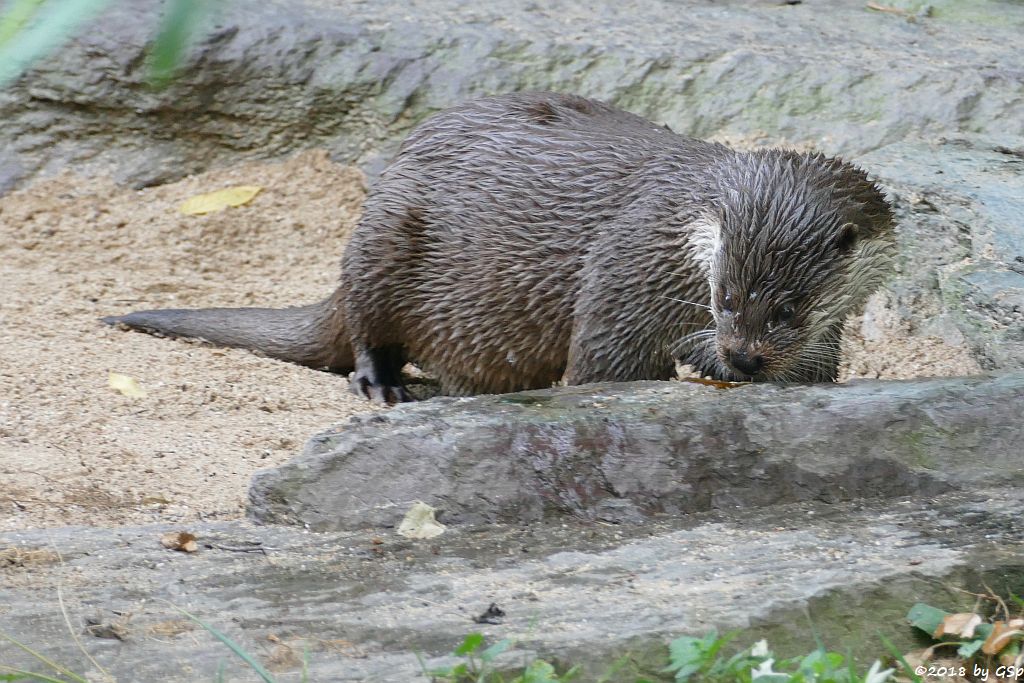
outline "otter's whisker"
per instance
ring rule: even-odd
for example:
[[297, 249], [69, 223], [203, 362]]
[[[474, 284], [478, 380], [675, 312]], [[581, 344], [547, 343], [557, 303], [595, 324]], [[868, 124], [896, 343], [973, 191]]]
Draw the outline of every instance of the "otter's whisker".
[[663, 295], [659, 297], [680, 303], [688, 304], [709, 310], [711, 310], [711, 306], [695, 302], [688, 301], [667, 296]]

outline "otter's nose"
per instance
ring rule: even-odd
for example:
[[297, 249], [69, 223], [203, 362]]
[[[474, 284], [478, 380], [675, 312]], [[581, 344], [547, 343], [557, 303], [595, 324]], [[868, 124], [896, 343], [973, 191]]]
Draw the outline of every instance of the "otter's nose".
[[764, 366], [764, 359], [762, 355], [758, 354], [750, 355], [745, 351], [729, 351], [727, 356], [729, 364], [741, 373], [750, 376], [756, 375]]

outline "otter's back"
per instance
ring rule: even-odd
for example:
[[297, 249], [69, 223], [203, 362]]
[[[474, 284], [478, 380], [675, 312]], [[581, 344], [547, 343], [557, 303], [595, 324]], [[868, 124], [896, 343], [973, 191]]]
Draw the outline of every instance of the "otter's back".
[[503, 95], [474, 101], [429, 118], [411, 134], [366, 201], [363, 219], [345, 255], [343, 280], [350, 282], [349, 300], [378, 312], [379, 323], [366, 334], [371, 343], [403, 343], [413, 357], [476, 358], [472, 367], [462, 367], [467, 379], [443, 378], [445, 385], [470, 392], [478, 385], [504, 390], [544, 386], [559, 379], [565, 367], [580, 269], [593, 242], [619, 218], [642, 204], [658, 201], [658, 194], [678, 191], [680, 168], [698, 178], [703, 167], [732, 152], [722, 146], [679, 136], [640, 117], [583, 98], [549, 93]]

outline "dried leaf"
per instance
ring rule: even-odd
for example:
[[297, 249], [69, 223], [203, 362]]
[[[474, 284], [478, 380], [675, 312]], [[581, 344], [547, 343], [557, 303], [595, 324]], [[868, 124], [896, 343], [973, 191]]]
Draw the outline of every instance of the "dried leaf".
[[182, 203], [179, 207], [179, 212], [188, 215], [200, 215], [220, 211], [228, 207], [237, 207], [248, 203], [263, 189], [259, 186], [236, 186], [212, 192], [194, 196]]
[[193, 622], [183, 619], [177, 619], [173, 620], [167, 620], [158, 622], [148, 626], [146, 630], [148, 635], [165, 638], [174, 637], [193, 630], [196, 628]]
[[157, 495], [144, 496], [141, 502], [142, 505], [168, 505], [173, 502], [165, 496], [157, 494]]
[[682, 377], [679, 381], [704, 385], [720, 389], [728, 389], [749, 386], [751, 382], [741, 382], [714, 380], [709, 378], [691, 377]]
[[109, 372], [108, 377], [108, 386], [125, 396], [131, 398], [142, 398], [146, 397], [147, 393], [139, 384], [136, 378], [116, 372]]
[[59, 555], [50, 550], [36, 549], [27, 549], [15, 547], [0, 549], [0, 569], [9, 567], [20, 568], [31, 567], [37, 565], [41, 565], [54, 564], [60, 561]]
[[188, 532], [170, 532], [161, 536], [161, 544], [166, 548], [189, 553], [196, 552], [198, 549], [195, 536]]
[[911, 668], [914, 668], [931, 660], [934, 655], [934, 647], [921, 649], [912, 651], [904, 654], [904, 658]]
[[398, 528], [397, 533], [408, 538], [419, 539], [428, 539], [444, 534], [446, 527], [435, 520], [435, 509], [422, 502], [416, 502], [408, 511]]
[[992, 631], [982, 646], [982, 652], [989, 655], [993, 655], [999, 652], [1013, 641], [1015, 637], [1024, 635], [1024, 631], [1020, 628], [1024, 623], [1013, 624], [1022, 620], [1015, 619], [1010, 623], [999, 621], [994, 622]]
[[977, 627], [982, 623], [982, 619], [979, 615], [972, 613], [956, 613], [945, 616], [933, 635], [937, 639], [945, 635], [956, 636], [960, 636], [966, 639], [972, 638]]

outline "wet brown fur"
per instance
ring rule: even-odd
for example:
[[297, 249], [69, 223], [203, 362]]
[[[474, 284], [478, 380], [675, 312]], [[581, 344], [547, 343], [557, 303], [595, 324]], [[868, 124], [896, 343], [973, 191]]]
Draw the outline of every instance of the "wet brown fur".
[[[763, 379], [812, 380], [834, 379], [838, 350], [838, 325], [876, 289], [891, 265], [892, 217], [882, 194], [857, 167], [822, 156], [775, 150], [749, 153], [677, 135], [651, 122], [596, 101], [552, 93], [523, 93], [475, 100], [432, 117], [415, 129], [367, 197], [362, 218], [343, 257], [341, 285], [320, 304], [290, 309], [206, 309], [198, 311], [146, 311], [106, 320], [137, 328], [256, 349], [274, 357], [342, 372], [355, 369], [354, 389], [378, 400], [405, 399], [397, 372], [407, 358], [436, 376], [447, 394], [489, 393], [606, 380], [669, 379], [676, 355], [718, 378], [736, 378], [721, 343], [750, 352], [772, 351]], [[796, 301], [801, 329], [779, 330], [775, 309], [783, 301]], [[744, 303], [734, 312], [723, 311], [721, 298], [728, 289]], [[857, 270], [857, 258], [871, 259], [867, 275]], [[746, 296], [753, 290], [762, 296], [756, 303]]]

